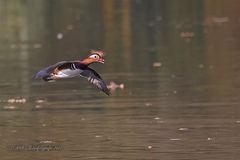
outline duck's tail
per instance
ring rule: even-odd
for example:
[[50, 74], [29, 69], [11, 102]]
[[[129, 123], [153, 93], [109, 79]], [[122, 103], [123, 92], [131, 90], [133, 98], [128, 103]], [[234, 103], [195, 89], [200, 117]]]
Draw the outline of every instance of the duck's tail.
[[46, 72], [42, 71], [39, 71], [39, 72], [35, 74], [32, 78], [32, 80], [35, 80], [39, 78], [42, 78], [46, 76]]

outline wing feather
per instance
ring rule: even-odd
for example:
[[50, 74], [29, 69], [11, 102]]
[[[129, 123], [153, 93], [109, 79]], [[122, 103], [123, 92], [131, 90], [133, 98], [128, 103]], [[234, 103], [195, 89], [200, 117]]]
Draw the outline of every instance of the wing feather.
[[36, 74], [33, 78], [33, 79], [42, 78], [50, 76], [50, 75], [57, 67], [58, 69], [60, 68], [62, 69], [67, 68], [74, 62], [70, 61], [61, 61], [63, 62], [59, 62], [55, 64], [45, 68], [41, 70], [37, 73]]
[[105, 93], [105, 94], [110, 95], [110, 92], [105, 83], [102, 79], [100, 75], [94, 70], [90, 68], [87, 68], [87, 69], [80, 73], [80, 77], [81, 76], [87, 79], [90, 83], [94, 85], [99, 89]]

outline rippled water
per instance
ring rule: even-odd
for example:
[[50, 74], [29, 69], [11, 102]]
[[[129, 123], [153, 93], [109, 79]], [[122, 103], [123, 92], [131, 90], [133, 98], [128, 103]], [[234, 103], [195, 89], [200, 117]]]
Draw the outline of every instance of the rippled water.
[[[28, 10], [32, 12], [31, 7], [38, 5], [39, 22], [32, 17], [20, 14], [18, 18], [24, 22], [30, 22], [22, 26], [16, 25], [20, 35], [9, 35], [1, 30], [0, 57], [0, 136], [1, 142], [0, 151], [1, 159], [67, 159], [120, 159], [137, 160], [141, 159], [152, 160], [162, 159], [166, 160], [231, 159], [238, 159], [240, 155], [240, 142], [239, 133], [240, 129], [239, 72], [239, 38], [236, 33], [239, 26], [239, 18], [234, 14], [239, 9], [229, 4], [191, 3], [185, 6], [179, 2], [175, 4], [156, 1], [123, 1], [118, 2], [108, 1], [96, 2], [70, 1], [62, 1], [53, 4], [46, 1], [42, 4], [27, 3]], [[71, 60], [86, 56], [85, 52], [92, 48], [99, 48], [107, 52], [106, 64], [102, 65], [95, 64], [91, 67], [96, 69], [107, 83], [111, 81], [124, 84], [124, 89], [117, 88], [111, 96], [107, 96], [88, 84], [84, 79], [78, 78], [63, 80], [53, 83], [30, 80], [35, 72], [48, 65], [63, 60]], [[85, 16], [91, 14], [90, 9], [98, 8], [99, 15]], [[15, 9], [21, 13], [21, 4], [15, 1]], [[189, 9], [195, 5], [201, 8], [194, 11]], [[3, 17], [14, 17], [10, 12]], [[179, 19], [175, 19], [172, 15], [177, 13]], [[117, 22], [114, 18], [121, 18], [122, 22]], [[164, 5], [175, 9], [164, 9]], [[0, 0], [1, 4], [8, 2]], [[62, 20], [57, 13], [62, 14]], [[181, 7], [187, 9], [183, 11]], [[224, 12], [219, 12], [223, 8]], [[46, 24], [50, 26], [45, 28]]]

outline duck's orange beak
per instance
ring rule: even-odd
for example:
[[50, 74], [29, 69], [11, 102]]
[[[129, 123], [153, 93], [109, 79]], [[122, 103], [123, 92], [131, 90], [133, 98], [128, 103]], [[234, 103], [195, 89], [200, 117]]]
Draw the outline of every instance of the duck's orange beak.
[[98, 62], [104, 64], [105, 60], [104, 58], [99, 58]]

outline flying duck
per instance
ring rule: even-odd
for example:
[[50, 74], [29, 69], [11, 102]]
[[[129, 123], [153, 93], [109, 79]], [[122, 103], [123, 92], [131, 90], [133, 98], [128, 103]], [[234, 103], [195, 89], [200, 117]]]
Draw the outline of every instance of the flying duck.
[[45, 68], [39, 71], [33, 78], [34, 79], [42, 78], [45, 81], [54, 81], [59, 79], [70, 78], [78, 76], [80, 76], [86, 79], [92, 84], [105, 93], [105, 94], [110, 95], [110, 92], [105, 83], [97, 72], [89, 67], [88, 66], [94, 62], [104, 64], [104, 59], [103, 57], [104, 53], [103, 51], [95, 50], [90, 50], [90, 55], [86, 58], [82, 60], [68, 61], [62, 61]]

